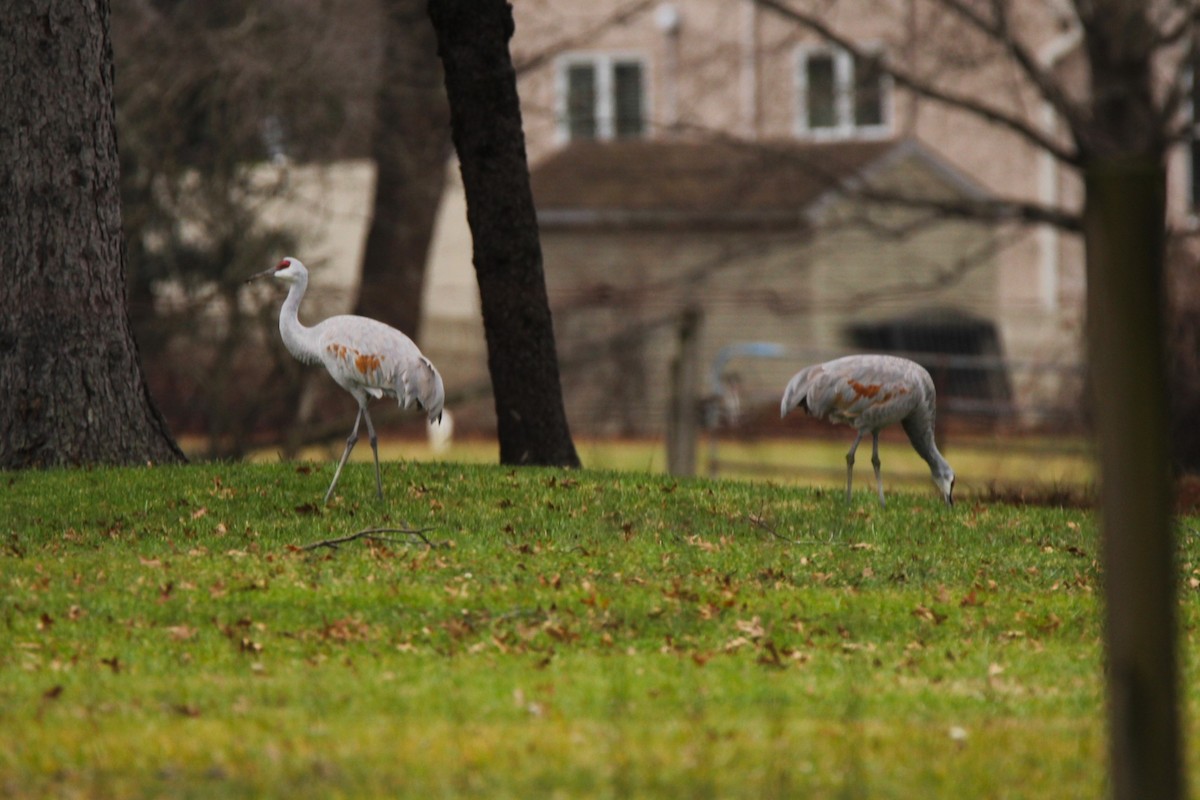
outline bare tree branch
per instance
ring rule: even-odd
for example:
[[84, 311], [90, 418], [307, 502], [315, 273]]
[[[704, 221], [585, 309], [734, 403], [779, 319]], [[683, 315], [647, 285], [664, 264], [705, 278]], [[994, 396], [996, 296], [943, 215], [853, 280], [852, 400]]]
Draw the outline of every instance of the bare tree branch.
[[913, 196], [894, 191], [874, 189], [870, 187], [848, 187], [848, 193], [868, 201], [883, 204], [895, 205], [935, 212], [947, 217], [998, 222], [1018, 222], [1032, 224], [1047, 224], [1072, 233], [1079, 233], [1082, 229], [1081, 214], [1029, 201], [1006, 199], [934, 198]]
[[596, 35], [615, 26], [624, 24], [635, 16], [657, 4], [660, 0], [637, 0], [617, 9], [614, 13], [592, 26], [574, 35], [557, 40], [547, 47], [515, 62], [514, 69], [518, 76], [539, 68], [546, 62], [560, 54], [581, 45], [594, 41]]
[[405, 528], [369, 528], [350, 535], [321, 540], [298, 548], [302, 551], [311, 551], [324, 546], [335, 550], [342, 544], [362, 539], [385, 542], [402, 543], [407, 541], [383, 535], [384, 534], [401, 534], [418, 537], [426, 546], [433, 548], [442, 546], [431, 541], [424, 534], [434, 528], [409, 529]]
[[817, 15], [794, 8], [782, 0], [754, 0], [758, 5], [806, 28], [854, 56], [877, 64], [880, 70], [889, 76], [897, 83], [922, 97], [974, 115], [988, 122], [1010, 131], [1051, 155], [1060, 162], [1076, 168], [1082, 164], [1078, 148], [1067, 147], [1029, 122], [994, 105], [986, 103], [974, 96], [951, 91], [934, 85], [925, 79], [860, 47], [850, 39], [836, 31]]
[[[915, 195], [891, 189], [880, 188], [858, 178], [847, 179], [834, 173], [828, 164], [817, 157], [806, 157], [786, 148], [772, 149], [773, 155], [782, 159], [801, 160], [804, 167], [814, 178], [822, 181], [832, 190], [837, 190], [852, 198], [883, 205], [899, 206], [940, 213], [946, 217], [1001, 222], [1018, 222], [1030, 224], [1047, 224], [1076, 234], [1082, 230], [1081, 212], [1064, 209], [1030, 200], [1009, 198], [970, 198], [964, 197], [942, 198]], [[772, 148], [759, 141], [751, 141], [715, 134], [721, 142], [732, 147], [744, 147], [759, 153]]]
[[[1188, 103], [1195, 95], [1194, 82], [1200, 78], [1196, 73], [1199, 43], [1197, 39], [1197, 15], [1187, 15], [1177, 31], [1165, 31], [1162, 36], [1164, 42], [1173, 42], [1186, 34], [1186, 45], [1180, 47], [1180, 54], [1175, 64], [1159, 71], [1167, 82], [1159, 116], [1162, 127], [1166, 134], [1168, 146], [1194, 138], [1196, 109], [1187, 110]], [[1162, 48], [1170, 48], [1177, 45], [1164, 44]]]
[[1178, 12], [1175, 19], [1163, 19], [1159, 29], [1158, 42], [1158, 47], [1172, 47], [1193, 34], [1196, 26], [1200, 21], [1200, 7], [1192, 0], [1181, 0], [1173, 4], [1167, 12], [1168, 16], [1172, 11]]
[[1049, 103], [1061, 117], [1067, 121], [1068, 127], [1073, 133], [1082, 129], [1086, 122], [1086, 112], [1066, 94], [1060, 81], [1017, 38], [1010, 25], [1007, 0], [991, 0], [992, 18], [988, 19], [963, 0], [937, 0], [943, 5], [996, 43], [1002, 46], [1045, 101]]
[[848, 308], [857, 308], [901, 294], [907, 297], [915, 297], [923, 294], [934, 293], [958, 283], [971, 272], [988, 264], [993, 257], [1020, 241], [1024, 232], [1021, 228], [1004, 236], [997, 235], [989, 237], [977, 248], [964, 254], [944, 268], [935, 271], [929, 278], [878, 287], [851, 294], [838, 305]]

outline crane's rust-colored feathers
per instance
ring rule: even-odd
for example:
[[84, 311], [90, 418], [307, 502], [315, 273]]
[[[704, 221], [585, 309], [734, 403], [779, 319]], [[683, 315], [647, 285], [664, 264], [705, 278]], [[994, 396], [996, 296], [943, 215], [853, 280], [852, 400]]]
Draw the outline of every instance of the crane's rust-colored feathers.
[[320, 359], [334, 379], [350, 393], [378, 398], [392, 395], [406, 410], [419, 404], [433, 419], [441, 414], [444, 398], [444, 391], [440, 375], [429, 360], [406, 335], [382, 323], [366, 318], [354, 316], [335, 316], [313, 327], [318, 333]]

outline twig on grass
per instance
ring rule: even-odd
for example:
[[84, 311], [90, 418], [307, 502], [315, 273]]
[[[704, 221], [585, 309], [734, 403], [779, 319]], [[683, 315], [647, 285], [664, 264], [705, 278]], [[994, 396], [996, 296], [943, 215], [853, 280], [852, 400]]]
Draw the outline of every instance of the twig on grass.
[[372, 541], [394, 543], [407, 543], [407, 540], [391, 537], [383, 534], [400, 534], [417, 537], [427, 546], [432, 549], [444, 545], [444, 543], [434, 543], [424, 534], [434, 528], [411, 529], [407, 528], [369, 528], [350, 535], [322, 540], [300, 547], [301, 551], [310, 551], [322, 547], [326, 547], [335, 550], [342, 544], [362, 539]]
[[779, 533], [774, 526], [768, 523], [764, 515], [760, 514], [744, 514], [743, 518], [754, 526], [766, 532], [772, 536], [787, 543], [796, 545], [811, 544], [829, 544], [834, 539], [834, 535], [831, 531], [829, 538], [823, 541], [814, 537], [810, 537], [802, 539], [796, 539], [790, 538]]
[[744, 514], [743, 518], [754, 526], [766, 532], [772, 536], [782, 541], [792, 544], [802, 544], [803, 542], [799, 540], [792, 539], [781, 534], [760, 515], [750, 514]]

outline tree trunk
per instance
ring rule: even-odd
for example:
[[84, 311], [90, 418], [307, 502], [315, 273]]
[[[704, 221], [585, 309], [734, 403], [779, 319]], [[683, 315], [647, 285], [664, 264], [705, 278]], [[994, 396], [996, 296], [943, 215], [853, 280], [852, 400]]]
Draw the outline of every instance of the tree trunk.
[[362, 281], [355, 313], [388, 322], [418, 340], [427, 254], [444, 186], [446, 162], [450, 152], [448, 108], [437, 53], [436, 39], [426, 10], [427, 0], [384, 0], [384, 49], [381, 86], [376, 100], [376, 128], [372, 147], [377, 170], [373, 215], [363, 258]]
[[531, 188], [515, 76], [507, 41], [513, 33], [512, 7], [502, 0], [429, 0], [429, 10], [436, 32], [450, 107], [452, 136], [460, 161], [474, 246], [474, 262], [479, 286], [498, 425], [501, 463], [579, 466], [563, 407], [560, 377]]
[[6, 396], [0, 406], [0, 468], [23, 468], [70, 464], [170, 462], [184, 460], [147, 393], [128, 320], [123, 261], [108, 0], [81, 3], [70, 0], [24, 0], [9, 6], [0, 43], [0, 197], [0, 335], [0, 383]]
[[1155, 40], [1147, 7], [1141, 0], [1110, 0], [1095, 5], [1086, 42], [1092, 81], [1091, 127], [1084, 132], [1086, 206], [1084, 228], [1087, 259], [1087, 305], [1089, 360], [1100, 462], [1111, 793], [1118, 800], [1145, 798], [1172, 800], [1184, 796], [1176, 643], [1176, 586], [1175, 545], [1171, 521], [1164, 311], [1166, 148], [1156, 114], [1152, 60]]
[[1162, 319], [1163, 217], [1166, 175], [1161, 165], [1144, 161], [1101, 161], [1087, 169], [1088, 207], [1086, 217], [1090, 362], [1101, 469], [1111, 773], [1115, 799], [1183, 797], [1176, 657], [1176, 587], [1168, 463], [1166, 382]]

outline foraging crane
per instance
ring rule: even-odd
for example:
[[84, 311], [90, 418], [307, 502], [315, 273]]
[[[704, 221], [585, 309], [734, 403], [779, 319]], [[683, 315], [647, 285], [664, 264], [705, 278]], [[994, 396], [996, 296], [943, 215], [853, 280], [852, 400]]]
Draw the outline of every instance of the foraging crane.
[[855, 452], [864, 434], [869, 431], [873, 438], [872, 459], [880, 504], [885, 505], [878, 451], [879, 430], [891, 424], [901, 423], [915, 450], [930, 466], [932, 477], [947, 504], [953, 505], [954, 472], [938, 450], [934, 440], [935, 390], [931, 376], [923, 367], [910, 360], [888, 355], [852, 355], [802, 369], [788, 383], [781, 402], [781, 418], [796, 406], [802, 408], [814, 417], [848, 425], [856, 429], [857, 435], [846, 457], [847, 469], [846, 500], [850, 501]]
[[290, 290], [280, 310], [279, 326], [283, 342], [288, 351], [302, 363], [322, 363], [333, 379], [354, 397], [359, 407], [355, 422], [324, 499], [327, 504], [358, 437], [359, 423], [365, 419], [374, 458], [378, 497], [382, 499], [383, 493], [376, 434], [368, 409], [368, 398], [395, 397], [404, 409], [419, 405], [433, 422], [442, 419], [445, 389], [439, 373], [408, 336], [381, 322], [360, 316], [337, 315], [308, 328], [299, 321], [298, 310], [308, 285], [308, 271], [299, 260], [291, 257], [282, 260], [273, 268], [251, 276], [248, 281], [270, 276], [288, 285]]

